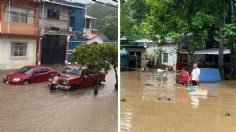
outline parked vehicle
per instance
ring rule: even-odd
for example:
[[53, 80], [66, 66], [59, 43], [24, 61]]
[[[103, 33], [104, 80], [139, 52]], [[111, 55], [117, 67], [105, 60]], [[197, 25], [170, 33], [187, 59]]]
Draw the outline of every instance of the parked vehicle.
[[22, 68], [13, 73], [11, 73], [5, 76], [3, 80], [3, 82], [7, 84], [22, 85], [26, 85], [31, 83], [35, 83], [47, 81], [50, 76], [54, 74], [58, 74], [57, 71], [56, 71], [51, 68], [44, 66], [26, 66]]
[[[102, 72], [98, 74], [93, 73], [88, 70], [88, 69], [81, 66], [69, 65], [71, 66], [66, 66], [62, 72], [63, 73], [58, 74], [59, 78], [59, 79], [55, 87], [57, 89], [61, 89], [68, 90], [76, 88], [87, 87], [91, 86], [96, 85], [97, 81], [100, 85], [100, 83], [105, 81], [105, 73]], [[49, 85], [50, 88], [52, 84], [52, 82], [56, 82], [52, 79], [54, 79], [54, 76], [51, 76], [48, 83]]]

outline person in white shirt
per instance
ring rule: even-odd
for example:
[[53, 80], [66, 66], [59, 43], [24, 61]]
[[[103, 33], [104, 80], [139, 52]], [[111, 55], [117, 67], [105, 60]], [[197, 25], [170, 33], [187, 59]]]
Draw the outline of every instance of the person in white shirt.
[[192, 69], [191, 77], [192, 85], [194, 86], [199, 85], [200, 75], [200, 69], [199, 69], [197, 64], [195, 63], [193, 66], [193, 71]]

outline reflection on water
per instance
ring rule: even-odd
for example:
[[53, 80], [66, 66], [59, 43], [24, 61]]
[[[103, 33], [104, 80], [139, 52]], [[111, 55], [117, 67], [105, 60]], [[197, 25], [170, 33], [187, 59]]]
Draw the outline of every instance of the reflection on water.
[[[235, 116], [236, 110], [236, 90], [228, 87], [226, 82], [211, 84], [201, 84], [198, 88], [203, 90], [207, 90], [208, 94], [200, 96], [190, 95], [189, 92], [183, 86], [175, 84], [175, 74], [171, 72], [164, 72], [161, 78], [157, 78], [154, 73], [138, 72], [135, 71], [131, 72], [121, 72], [121, 99], [125, 97], [126, 101], [121, 102], [121, 121], [120, 123], [122, 132], [193, 132], [236, 132], [236, 120]], [[229, 112], [231, 116], [225, 116], [225, 112]]]
[[[93, 88], [82, 88], [77, 90], [71, 91], [66, 91], [58, 90], [54, 92], [50, 92], [47, 86], [47, 82], [43, 83], [34, 84], [26, 86], [18, 86], [6, 85], [0, 82], [0, 132], [117, 132], [117, 127], [118, 101], [117, 103], [118, 95], [115, 90], [114, 85], [115, 80], [113, 71], [110, 71], [107, 76], [105, 84], [99, 87], [99, 92], [98, 96], [93, 96]], [[7, 72], [0, 72], [0, 79], [3, 79], [3, 75]]]

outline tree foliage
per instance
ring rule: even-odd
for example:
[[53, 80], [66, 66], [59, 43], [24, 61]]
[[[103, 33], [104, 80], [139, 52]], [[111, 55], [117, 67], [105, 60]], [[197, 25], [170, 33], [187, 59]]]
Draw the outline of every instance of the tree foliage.
[[[166, 37], [172, 41], [180, 41], [184, 39], [187, 33], [192, 33], [193, 35], [189, 40], [184, 42], [185, 44], [185, 48], [190, 55], [191, 59], [191, 63], [195, 62], [194, 51], [205, 48], [206, 46], [206, 40], [213, 40], [213, 38], [209, 39], [209, 37], [213, 37], [223, 24], [225, 18], [227, 14], [227, 8], [228, 10], [227, 2], [224, 0], [165, 0], [145, 0], [146, 4], [150, 9], [150, 11], [146, 13], [145, 17], [140, 27], [142, 31], [144, 37], [149, 38], [163, 45], [167, 44], [166, 43]], [[156, 37], [157, 34], [161, 37]]]
[[77, 47], [76, 48], [72, 55], [73, 56], [73, 60], [74, 64], [76, 62], [83, 65], [86, 65], [90, 71], [96, 72], [96, 73], [101, 71], [103, 70], [107, 71], [110, 69], [110, 65], [114, 65], [117, 66], [118, 60], [118, 50], [117, 45], [105, 43], [103, 44], [91, 43], [93, 44], [88, 44], [80, 45]]
[[144, 18], [146, 11], [147, 13], [149, 9], [148, 8], [145, 4], [145, 0], [121, 0], [121, 17], [120, 21], [121, 25], [121, 36], [125, 36], [126, 37], [131, 41], [136, 40], [142, 38], [142, 34], [140, 29], [139, 26], [142, 22], [143, 17]]
[[146, 4], [150, 7], [150, 12], [147, 12], [146, 17], [141, 26], [143, 30], [144, 36], [151, 38], [155, 40], [155, 35], [160, 35], [161, 37], [157, 39], [164, 43], [165, 41], [165, 37], [172, 38], [170, 39], [176, 40], [180, 39], [183, 33], [194, 33], [192, 40], [190, 44], [193, 49], [197, 49], [205, 47], [205, 41], [208, 36], [208, 32], [209, 28], [218, 24], [218, 20], [221, 19], [224, 14], [226, 10], [224, 6], [220, 4], [224, 3], [224, 0], [197, 0], [199, 1], [193, 0], [157, 0], [159, 1], [153, 0], [146, 0]]

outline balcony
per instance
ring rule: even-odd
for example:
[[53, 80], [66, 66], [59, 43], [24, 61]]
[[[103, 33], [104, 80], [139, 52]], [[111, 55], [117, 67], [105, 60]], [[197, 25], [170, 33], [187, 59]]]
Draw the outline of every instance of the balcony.
[[33, 36], [37, 36], [38, 34], [37, 30], [37, 26], [34, 24], [21, 23], [13, 22], [5, 22], [1, 21], [0, 24], [0, 34], [14, 35], [18, 35]]

